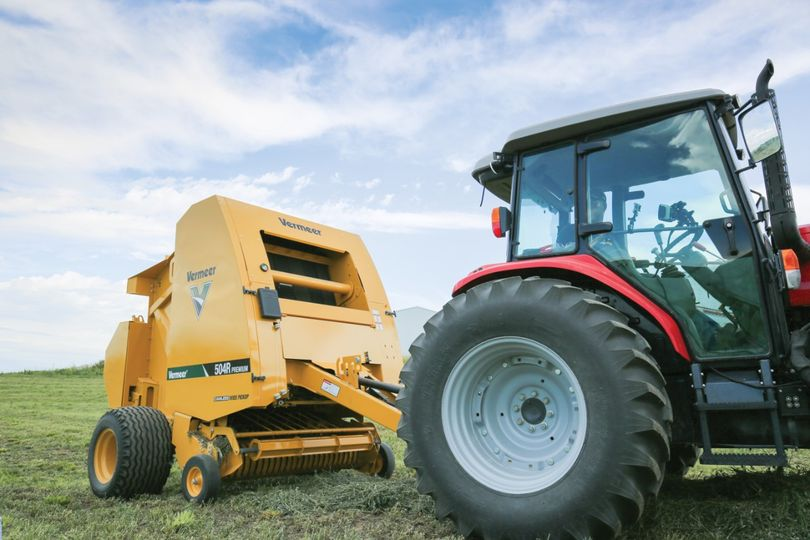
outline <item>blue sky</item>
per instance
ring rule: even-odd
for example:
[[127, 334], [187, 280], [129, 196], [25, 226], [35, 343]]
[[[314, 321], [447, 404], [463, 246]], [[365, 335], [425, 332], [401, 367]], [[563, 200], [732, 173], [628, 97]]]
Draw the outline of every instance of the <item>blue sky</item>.
[[480, 192], [468, 173], [478, 158], [500, 147], [508, 133], [526, 125], [596, 107], [660, 94], [709, 87], [747, 95], [766, 57], [772, 58], [789, 163], [801, 221], [810, 222], [810, 158], [807, 153], [810, 85], [810, 4], [786, 0], [767, 7], [755, 1], [659, 2], [505, 1], [501, 2], [267, 1], [203, 2], [51, 2], [0, 0], [0, 269], [0, 371], [88, 363], [100, 359], [117, 322], [146, 309], [142, 298], [124, 295], [125, 279], [173, 251], [173, 224], [190, 204], [215, 192], [357, 232], [365, 238], [396, 309], [416, 305], [437, 309], [448, 297], [453, 283], [479, 264], [503, 260], [505, 245], [488, 231], [488, 213], [497, 202], [489, 195], [479, 209]]

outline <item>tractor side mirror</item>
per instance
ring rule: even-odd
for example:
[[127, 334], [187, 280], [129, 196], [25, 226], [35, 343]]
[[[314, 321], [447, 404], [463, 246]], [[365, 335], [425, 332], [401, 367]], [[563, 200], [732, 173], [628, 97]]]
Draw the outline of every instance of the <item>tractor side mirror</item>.
[[753, 163], [757, 163], [778, 152], [782, 147], [781, 136], [778, 129], [770, 100], [765, 100], [741, 115], [740, 120], [744, 140], [750, 156]]
[[491, 225], [494, 236], [502, 239], [511, 228], [512, 215], [509, 209], [505, 207], [497, 207], [492, 209], [491, 218]]

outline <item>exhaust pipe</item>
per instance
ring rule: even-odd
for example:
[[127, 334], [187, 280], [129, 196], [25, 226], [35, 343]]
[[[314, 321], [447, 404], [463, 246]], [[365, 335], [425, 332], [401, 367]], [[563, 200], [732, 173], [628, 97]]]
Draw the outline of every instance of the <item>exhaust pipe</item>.
[[[795, 251], [800, 262], [810, 261], [810, 245], [802, 238], [797, 224], [794, 204], [788, 172], [784, 146], [779, 151], [761, 162], [769, 207], [770, 220], [774, 244], [777, 249], [791, 249]], [[755, 98], [757, 102], [772, 99], [773, 93], [768, 86], [770, 80], [774, 73], [773, 62], [769, 58], [757, 78]], [[774, 98], [772, 104], [777, 127], [781, 135], [781, 129]]]

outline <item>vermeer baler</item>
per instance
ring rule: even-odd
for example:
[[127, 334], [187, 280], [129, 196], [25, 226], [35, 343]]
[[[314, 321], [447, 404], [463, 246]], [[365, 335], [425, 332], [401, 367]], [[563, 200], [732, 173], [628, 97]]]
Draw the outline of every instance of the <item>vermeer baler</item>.
[[189, 500], [201, 502], [215, 498], [221, 478], [291, 474], [348, 468], [389, 477], [394, 467], [393, 453], [380, 439], [372, 420], [395, 430], [400, 414], [392, 405], [402, 359], [391, 309], [379, 277], [362, 240], [356, 235], [218, 196], [194, 204], [177, 224], [175, 253], [128, 280], [127, 293], [149, 297], [148, 314], [120, 324], [106, 352], [104, 379], [111, 410], [101, 418], [90, 442], [88, 465], [91, 487], [96, 496], [125, 496], [162, 491], [175, 453], [182, 470], [182, 491]]

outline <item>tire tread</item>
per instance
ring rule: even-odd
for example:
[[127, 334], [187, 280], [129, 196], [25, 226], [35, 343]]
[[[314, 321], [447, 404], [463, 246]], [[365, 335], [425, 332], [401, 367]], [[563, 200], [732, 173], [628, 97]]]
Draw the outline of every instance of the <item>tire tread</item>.
[[443, 326], [469, 306], [486, 302], [497, 295], [509, 297], [529, 295], [538, 302], [553, 302], [582, 321], [582, 325], [603, 339], [605, 350], [614, 351], [615, 367], [622, 373], [622, 398], [632, 411], [644, 411], [630, 415], [624, 436], [630, 441], [631, 452], [621, 457], [619, 465], [621, 470], [605, 496], [577, 521], [566, 524], [563, 536], [577, 539], [596, 538], [611, 538], [620, 534], [639, 519], [647, 500], [657, 495], [664, 477], [663, 465], [669, 458], [669, 424], [672, 420], [672, 410], [664, 386], [664, 379], [657, 365], [650, 355], [650, 346], [643, 337], [627, 325], [627, 317], [599, 301], [598, 297], [564, 281], [534, 277], [510, 277], [479, 285], [453, 298], [425, 324], [423, 334], [416, 339], [410, 349], [411, 357], [402, 369], [401, 380], [403, 387], [396, 401], [402, 413], [397, 433], [407, 444], [404, 463], [416, 471], [417, 490], [434, 498], [437, 518], [449, 517], [463, 536], [482, 536], [486, 538], [511, 538], [509, 531], [491, 530], [492, 524], [476, 523], [476, 516], [468, 516], [437, 495], [435, 486], [426, 470], [418, 448], [414, 447], [414, 426], [409, 417], [412, 390], [418, 370], [431, 361], [425, 357], [426, 340], [432, 336], [441, 335]]

